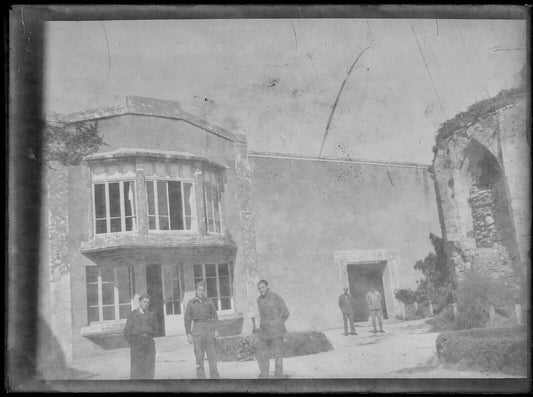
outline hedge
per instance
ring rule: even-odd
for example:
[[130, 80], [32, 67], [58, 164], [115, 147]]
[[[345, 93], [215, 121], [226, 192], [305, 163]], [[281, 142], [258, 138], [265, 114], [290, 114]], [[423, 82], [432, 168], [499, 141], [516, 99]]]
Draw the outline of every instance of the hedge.
[[[323, 333], [314, 331], [308, 332], [291, 332], [286, 335], [284, 339], [283, 350], [284, 357], [289, 357], [307, 355], [334, 350], [331, 344]], [[242, 336], [225, 338], [219, 339], [217, 343], [217, 357], [219, 361], [251, 361], [256, 359], [257, 341], [257, 337], [252, 335], [243, 337]]]
[[443, 333], [437, 338], [436, 345], [437, 352], [440, 358], [449, 363], [455, 363], [464, 362], [468, 365], [491, 371], [498, 371], [516, 374], [524, 374], [526, 370], [528, 349], [525, 330], [519, 327], [504, 327], [500, 328], [482, 328], [456, 331]]

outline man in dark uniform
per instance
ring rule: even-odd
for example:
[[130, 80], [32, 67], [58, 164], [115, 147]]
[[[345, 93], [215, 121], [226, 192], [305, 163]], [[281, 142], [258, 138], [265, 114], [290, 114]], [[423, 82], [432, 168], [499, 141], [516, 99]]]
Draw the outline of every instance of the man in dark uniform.
[[[217, 379], [220, 377], [218, 372], [217, 365], [215, 341], [218, 337], [218, 319], [214, 302], [205, 296], [205, 285], [202, 281], [196, 284], [196, 296], [188, 302], [184, 317], [188, 343], [190, 344], [194, 343], [194, 351], [196, 358], [196, 371], [198, 379], [205, 379], [204, 358], [206, 354], [208, 360], [211, 379]], [[194, 323], [191, 332], [191, 322]]]
[[140, 307], [128, 315], [124, 331], [124, 336], [130, 345], [130, 375], [131, 379], [153, 379], [155, 375], [155, 358], [156, 354], [154, 337], [158, 332], [158, 324], [155, 313], [148, 310], [150, 299], [150, 295], [141, 295], [139, 298]]
[[260, 317], [260, 325], [258, 330], [254, 328], [253, 332], [258, 335], [257, 359], [260, 372], [259, 378], [268, 378], [270, 357], [271, 351], [274, 353], [275, 363], [275, 378], [283, 377], [283, 338], [287, 331], [284, 324], [289, 316], [289, 312], [282, 298], [268, 288], [268, 282], [262, 279], [258, 284], [258, 288], [260, 295], [257, 300]]
[[348, 335], [348, 330], [347, 323], [348, 321], [350, 325], [351, 335], [357, 335], [354, 327], [353, 316], [352, 296], [348, 293], [348, 288], [344, 288], [344, 293], [339, 296], [338, 304], [343, 316], [344, 328], [344, 335]]

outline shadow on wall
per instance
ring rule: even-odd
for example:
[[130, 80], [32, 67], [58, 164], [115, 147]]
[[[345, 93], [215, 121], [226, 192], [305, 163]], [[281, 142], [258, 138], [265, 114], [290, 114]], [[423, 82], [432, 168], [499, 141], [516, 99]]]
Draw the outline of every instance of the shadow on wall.
[[86, 379], [96, 375], [89, 372], [78, 370], [67, 366], [64, 353], [57, 339], [53, 334], [47, 322], [40, 316], [38, 316], [37, 324], [38, 338], [36, 368], [36, 378], [42, 380], [55, 380], [78, 379]]

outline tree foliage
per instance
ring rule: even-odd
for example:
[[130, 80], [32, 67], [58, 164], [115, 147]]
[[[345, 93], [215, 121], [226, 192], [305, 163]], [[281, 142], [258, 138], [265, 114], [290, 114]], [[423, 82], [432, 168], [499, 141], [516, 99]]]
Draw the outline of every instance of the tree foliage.
[[85, 156], [95, 153], [101, 145], [106, 145], [102, 138], [99, 134], [96, 126], [96, 122], [93, 121], [89, 122], [81, 122], [69, 124], [59, 123], [46, 123], [44, 130], [44, 144], [43, 157], [45, 161], [56, 161], [67, 166], [80, 164]]

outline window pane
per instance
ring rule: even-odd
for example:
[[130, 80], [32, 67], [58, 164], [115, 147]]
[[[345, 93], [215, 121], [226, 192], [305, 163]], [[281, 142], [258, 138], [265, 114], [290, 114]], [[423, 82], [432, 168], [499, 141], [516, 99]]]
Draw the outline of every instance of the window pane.
[[97, 282], [98, 270], [98, 268], [94, 266], [89, 266], [87, 267], [86, 268], [86, 279], [87, 283], [92, 283]]
[[99, 234], [103, 233], [107, 233], [107, 226], [106, 219], [101, 219], [103, 220], [96, 220], [96, 233]]
[[229, 274], [229, 268], [227, 263], [221, 263], [223, 264], [219, 264], [218, 267], [219, 276], [228, 276]]
[[98, 307], [89, 307], [88, 310], [88, 320], [89, 324], [90, 322], [99, 321], [99, 314]]
[[120, 200], [120, 185], [117, 181], [117, 183], [109, 183], [109, 194], [110, 216], [112, 217], [120, 217], [121, 215]]
[[[155, 215], [155, 205], [154, 186], [154, 182], [152, 181], [148, 181], [146, 182], [148, 201], [148, 211], [149, 215]], [[155, 222], [154, 224], [154, 229], [155, 227]]]
[[218, 221], [215, 221], [215, 230], [213, 230], [217, 233], [220, 233], [221, 232], [220, 221], [216, 220]]
[[120, 283], [127, 283], [129, 284], [130, 271], [128, 266], [120, 266], [116, 268], [117, 274], [117, 282]]
[[207, 296], [210, 297], [216, 297], [217, 295], [216, 278], [208, 278], [206, 279], [207, 291]]
[[183, 195], [184, 199], [185, 215], [190, 217], [191, 213], [192, 191], [192, 184], [190, 183], [183, 183], [183, 187], [184, 193]]
[[100, 271], [102, 282], [112, 282], [114, 281], [113, 270], [111, 267], [102, 267], [101, 266]]
[[180, 302], [174, 302], [174, 314], [181, 314], [181, 307]]
[[181, 182], [171, 181], [173, 182], [168, 182], [169, 196], [170, 204], [169, 202], [170, 212], [170, 220], [171, 230], [183, 230], [183, 212], [182, 205], [181, 186]]
[[129, 217], [128, 216], [125, 220], [125, 231], [130, 231], [134, 230], [133, 225], [133, 218]]
[[216, 265], [214, 264], [207, 264], [206, 266], [205, 264], [206, 273], [206, 277], [215, 277], [216, 275]]
[[196, 264], [198, 265], [194, 265], [194, 277], [197, 278], [201, 278], [202, 276], [202, 265], [200, 264]]
[[158, 181], [157, 184], [158, 203], [158, 207], [159, 215], [167, 215], [168, 213], [167, 202], [167, 197], [166, 182], [162, 181]]
[[149, 229], [152, 230], [156, 230], [156, 217], [154, 216], [149, 216]]
[[221, 277], [220, 279], [219, 277], [220, 296], [231, 296], [230, 289], [229, 277]]
[[125, 215], [128, 216], [133, 215], [135, 212], [135, 197], [134, 186], [133, 182], [124, 182], [124, 189], [125, 211]]
[[113, 306], [104, 306], [103, 309], [103, 321], [112, 320], [116, 319], [115, 318], [115, 307]]
[[165, 217], [160, 216], [159, 219], [159, 230], [169, 230], [168, 217], [165, 216]]
[[114, 304], [114, 284], [112, 283], [102, 283], [102, 303], [105, 305]]
[[172, 301], [170, 301], [165, 304], [166, 306], [166, 313], [167, 315], [171, 315], [174, 314], [173, 308], [173, 304]]
[[227, 310], [231, 309], [231, 298], [222, 298], [221, 301], [221, 310]]
[[129, 283], [120, 283], [118, 284], [119, 296], [119, 303], [126, 303], [131, 302], [130, 289]]
[[107, 217], [106, 216], [106, 212], [105, 189], [105, 184], [95, 184], [94, 186], [95, 204], [95, 215], [96, 219], [103, 218]]
[[87, 305], [90, 306], [97, 306], [98, 304], [98, 285], [96, 284], [88, 284], [87, 287]]
[[217, 311], [220, 310], [219, 306], [218, 299], [213, 299], [213, 301], [215, 305]]
[[122, 319], [127, 317], [131, 311], [131, 304], [128, 304], [124, 305], [120, 305], [119, 310], [121, 320]]
[[121, 225], [121, 219], [119, 218], [114, 218], [110, 220], [111, 229], [111, 233], [119, 232], [122, 230]]

